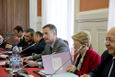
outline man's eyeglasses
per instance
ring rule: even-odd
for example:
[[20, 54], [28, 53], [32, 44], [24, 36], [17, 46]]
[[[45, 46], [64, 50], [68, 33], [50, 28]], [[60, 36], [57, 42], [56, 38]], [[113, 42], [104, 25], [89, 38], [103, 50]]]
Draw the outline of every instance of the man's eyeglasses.
[[107, 37], [103, 40], [106, 42], [108, 41], [111, 42], [115, 42], [115, 38]]

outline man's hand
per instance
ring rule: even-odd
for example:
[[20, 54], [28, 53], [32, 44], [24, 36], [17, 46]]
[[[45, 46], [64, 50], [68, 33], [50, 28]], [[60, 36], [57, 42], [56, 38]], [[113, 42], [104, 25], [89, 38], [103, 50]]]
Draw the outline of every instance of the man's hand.
[[12, 45], [8, 44], [6, 44], [5, 48], [11, 49], [12, 47]]
[[24, 57], [23, 60], [23, 62], [27, 62], [30, 58], [31, 57]]
[[26, 63], [31, 67], [38, 67], [38, 62], [34, 61], [27, 61]]
[[19, 36], [18, 38], [16, 35], [14, 39], [15, 43], [15, 44], [19, 44], [20, 42]]
[[92, 77], [90, 75], [86, 74], [82, 75], [79, 77]]
[[70, 72], [75, 72], [76, 68], [76, 66], [75, 65], [71, 65], [67, 67], [67, 71]]

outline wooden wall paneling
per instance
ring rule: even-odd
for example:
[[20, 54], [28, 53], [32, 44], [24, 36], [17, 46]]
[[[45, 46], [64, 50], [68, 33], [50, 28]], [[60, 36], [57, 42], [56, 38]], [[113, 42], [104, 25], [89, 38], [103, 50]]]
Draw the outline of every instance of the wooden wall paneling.
[[[16, 1], [17, 0], [12, 0], [12, 6], [11, 4], [12, 9], [12, 13], [10, 14], [12, 15], [11, 20], [12, 20], [11, 23], [12, 21], [11, 26], [12, 24], [11, 29], [13, 29], [15, 26], [15, 20], [16, 22], [15, 17], [16, 11], [15, 13], [16, 3], [15, 5]], [[13, 30], [11, 30], [11, 31], [12, 31]]]
[[0, 0], [0, 35], [2, 32], [2, 6], [3, 0]]
[[25, 11], [24, 15], [26, 16], [24, 22], [25, 20], [24, 26], [25, 24], [24, 28], [27, 29], [29, 26], [30, 28], [29, 21], [29, 0], [22, 0], [25, 1], [25, 4], [22, 5], [24, 5], [24, 9], [23, 10]]
[[[16, 21], [16, 25], [21, 25], [25, 28], [28, 28], [29, 26], [29, 1], [27, 0], [16, 0], [16, 6], [18, 7], [15, 8], [16, 12], [15, 10], [16, 14], [15, 18], [16, 17], [15, 19], [19, 21]], [[20, 13], [19, 14], [19, 12], [20, 12]]]
[[29, 0], [0, 0], [0, 32], [4, 33], [3, 32], [5, 33], [3, 34], [7, 37], [12, 36], [11, 31], [12, 33], [13, 28], [18, 25], [20, 25], [24, 27], [25, 29], [29, 27]]
[[17, 25], [21, 25], [25, 28], [28, 28], [29, 26], [29, 0], [0, 0], [0, 4], [1, 2], [0, 6], [1, 10], [0, 8], [1, 12], [0, 10], [0, 17], [1, 15], [0, 20], [0, 27], [2, 30], [2, 32], [7, 32], [5, 31], [10, 32], [11, 32], [13, 28]]
[[30, 27], [29, 23], [30, 25], [29, 21], [30, 23], [29, 19], [30, 21], [29, 17], [29, 13], [30, 15], [29, 10], [29, 0], [26, 0], [27, 5], [26, 6], [27, 10], [26, 8], [26, 12], [27, 18], [26, 16], [27, 20], [26, 18], [27, 22], [26, 20], [27, 26], [24, 28], [26, 28]]
[[12, 0], [7, 0], [7, 8], [6, 6], [7, 10], [7, 13], [6, 11], [7, 17], [6, 21], [7, 19], [7, 27], [6, 28], [7, 32], [11, 32], [12, 30], [12, 4], [13, 6]]
[[2, 7], [3, 5], [2, 10], [3, 19], [2, 17], [3, 25], [2, 23], [3, 28], [2, 26], [2, 32], [6, 32], [7, 30], [6, 31], [7, 23], [7, 19], [6, 21], [7, 17], [7, 13], [6, 15], [7, 11], [7, 7], [6, 9], [7, 5], [7, 0], [3, 0], [3, 4]]
[[24, 23], [25, 26], [24, 27], [25, 29], [29, 27], [29, 1], [27, 0], [23, 0], [25, 4], [23, 4], [24, 9], [22, 10], [25, 11], [24, 16], [25, 16], [24, 19], [25, 22]]

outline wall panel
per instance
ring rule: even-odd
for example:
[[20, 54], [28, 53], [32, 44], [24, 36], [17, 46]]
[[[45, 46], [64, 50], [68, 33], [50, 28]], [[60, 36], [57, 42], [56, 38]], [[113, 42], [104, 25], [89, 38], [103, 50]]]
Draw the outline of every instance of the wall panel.
[[93, 10], [99, 9], [108, 8], [109, 2], [109, 0], [80, 0], [80, 11], [84, 11]]
[[41, 16], [41, 12], [43, 11], [41, 11], [42, 7], [41, 8], [42, 4], [42, 0], [37, 0], [37, 16]]
[[25, 29], [29, 27], [29, 0], [0, 0], [0, 32], [4, 34], [5, 36], [9, 34], [11, 34], [12, 31], [15, 26], [20, 25], [25, 28]]

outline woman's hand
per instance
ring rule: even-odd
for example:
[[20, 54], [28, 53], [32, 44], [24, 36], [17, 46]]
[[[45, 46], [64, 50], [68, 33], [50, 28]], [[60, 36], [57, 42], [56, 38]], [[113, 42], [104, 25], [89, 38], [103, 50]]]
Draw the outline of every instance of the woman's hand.
[[76, 66], [75, 65], [71, 65], [67, 67], [67, 71], [70, 72], [75, 72], [76, 68]]

